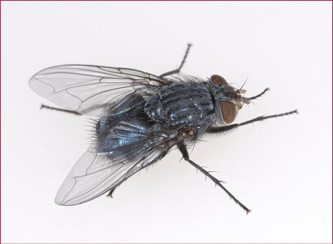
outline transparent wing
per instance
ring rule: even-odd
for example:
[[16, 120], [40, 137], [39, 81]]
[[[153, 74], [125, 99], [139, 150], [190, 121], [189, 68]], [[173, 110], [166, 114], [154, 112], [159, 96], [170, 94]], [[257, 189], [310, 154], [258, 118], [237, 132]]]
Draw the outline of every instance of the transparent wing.
[[56, 104], [66, 109], [78, 112], [78, 113], [99, 116], [103, 115], [108, 105], [117, 102], [117, 100], [131, 93], [137, 93], [143, 96], [148, 96], [156, 92], [164, 85], [170, 84], [170, 82], [162, 79], [160, 77], [134, 69], [86, 65], [61, 65], [44, 69], [33, 76], [29, 82], [30, 87], [38, 94]]
[[101, 195], [114, 189], [131, 176], [137, 172], [165, 156], [168, 151], [176, 142], [175, 136], [166, 135], [165, 132], [161, 133], [155, 132], [145, 136], [150, 137], [150, 145], [148, 145], [145, 139], [139, 140], [123, 149], [115, 150], [115, 155], [104, 153], [98, 153], [93, 149], [86, 151], [73, 167], [69, 174], [62, 184], [56, 196], [55, 202], [60, 205], [77, 205], [91, 200]]

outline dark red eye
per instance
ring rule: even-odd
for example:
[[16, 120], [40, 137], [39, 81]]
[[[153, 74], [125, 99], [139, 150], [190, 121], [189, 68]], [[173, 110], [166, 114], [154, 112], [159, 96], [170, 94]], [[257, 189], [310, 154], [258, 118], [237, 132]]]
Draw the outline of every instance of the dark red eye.
[[211, 79], [215, 85], [220, 85], [218, 86], [223, 85], [228, 85], [227, 81], [222, 77], [218, 75], [213, 75], [212, 74]]
[[223, 101], [222, 103], [221, 101], [221, 109], [224, 122], [227, 122], [225, 123], [229, 124], [233, 122], [235, 118], [237, 113], [235, 104], [231, 102], [227, 101]]

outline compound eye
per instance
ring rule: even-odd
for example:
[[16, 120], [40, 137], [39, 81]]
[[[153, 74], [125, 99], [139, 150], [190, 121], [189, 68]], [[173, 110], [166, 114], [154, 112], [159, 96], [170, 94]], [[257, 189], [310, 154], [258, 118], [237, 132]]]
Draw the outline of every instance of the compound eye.
[[212, 82], [216, 85], [220, 86], [221, 85], [228, 85], [227, 81], [222, 77], [218, 75], [212, 75], [211, 78]]
[[225, 101], [221, 102], [221, 109], [224, 122], [228, 124], [232, 123], [235, 119], [237, 113], [235, 104], [229, 101]]

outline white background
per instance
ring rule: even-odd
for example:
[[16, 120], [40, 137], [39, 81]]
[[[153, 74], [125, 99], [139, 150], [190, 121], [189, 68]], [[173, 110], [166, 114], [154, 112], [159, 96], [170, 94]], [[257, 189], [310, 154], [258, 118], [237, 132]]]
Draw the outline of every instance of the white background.
[[[1, 202], [2, 242], [331, 242], [332, 229], [332, 160], [331, 156], [332, 140], [332, 2], [326, 2], [74, 2], [2, 2], [1, 25], [1, 122], [2, 128], [1, 147]], [[226, 135], [205, 137], [191, 153], [191, 159], [216, 171], [213, 175], [227, 182], [226, 187], [253, 211], [248, 215], [222, 191], [182, 159], [179, 152], [175, 150], [153, 167], [134, 176], [115, 191], [113, 200], [103, 196], [83, 205], [72, 207], [57, 206], [53, 201], [57, 190], [72, 166], [89, 144], [87, 120], [81, 117], [39, 109], [41, 102], [52, 105], [29, 89], [28, 80], [37, 71], [53, 65], [74, 63], [103, 65], [135, 68], [157, 74], [176, 68], [180, 63], [188, 42], [194, 43], [183, 71], [190, 74], [205, 77], [218, 73], [239, 87], [248, 78], [245, 88], [249, 97], [268, 87], [272, 90], [239, 113], [237, 123], [257, 116], [289, 111], [297, 108], [300, 114], [246, 126]]]

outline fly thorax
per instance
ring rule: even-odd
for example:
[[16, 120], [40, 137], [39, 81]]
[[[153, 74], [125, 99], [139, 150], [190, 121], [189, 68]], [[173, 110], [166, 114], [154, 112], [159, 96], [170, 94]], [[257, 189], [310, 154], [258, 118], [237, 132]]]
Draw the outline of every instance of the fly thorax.
[[144, 109], [149, 118], [156, 122], [172, 126], [190, 127], [191, 126], [202, 126], [208, 123], [213, 123], [215, 116], [213, 100], [209, 91], [202, 83], [188, 82], [178, 82], [161, 88], [158, 92], [150, 97], [146, 102]]

